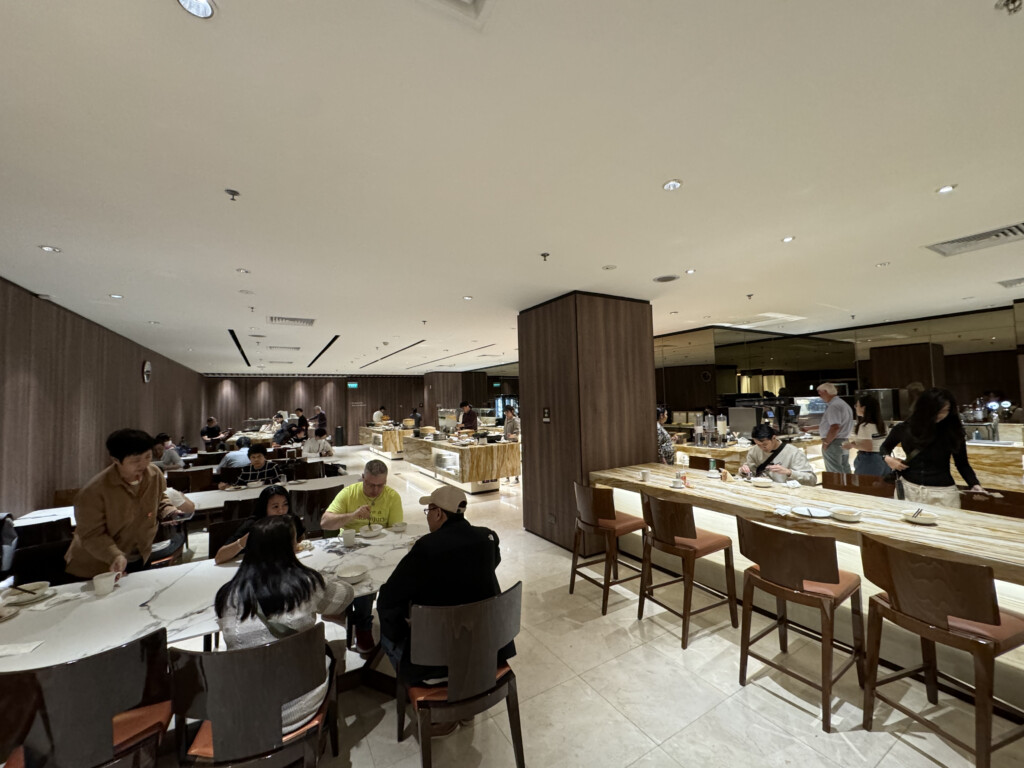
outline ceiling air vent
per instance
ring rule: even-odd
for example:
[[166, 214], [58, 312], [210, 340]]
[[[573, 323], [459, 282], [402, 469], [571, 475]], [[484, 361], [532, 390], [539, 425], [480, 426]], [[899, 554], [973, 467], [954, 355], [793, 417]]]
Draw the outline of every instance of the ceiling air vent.
[[268, 345], [267, 349], [274, 350], [280, 350], [299, 351], [301, 347], [297, 346], [282, 346]]
[[1002, 228], [926, 246], [929, 249], [945, 257], [957, 255], [1017, 241], [1024, 239], [1024, 223], [1019, 223]]
[[267, 362], [271, 363], [269, 364], [280, 365], [292, 365], [294, 361], [287, 361], [271, 360]]
[[315, 319], [277, 316], [268, 316], [267, 319], [268, 324], [275, 325], [297, 326], [304, 327], [311, 327], [315, 324]]
[[1020, 277], [1020, 278], [998, 281], [998, 285], [999, 284], [1008, 289], [1016, 287], [1024, 284], [1024, 277]]
[[794, 322], [806, 319], [805, 317], [776, 313], [769, 312], [759, 314], [753, 317], [729, 323], [721, 323], [721, 325], [727, 325], [734, 328], [746, 329], [750, 329], [790, 322]]

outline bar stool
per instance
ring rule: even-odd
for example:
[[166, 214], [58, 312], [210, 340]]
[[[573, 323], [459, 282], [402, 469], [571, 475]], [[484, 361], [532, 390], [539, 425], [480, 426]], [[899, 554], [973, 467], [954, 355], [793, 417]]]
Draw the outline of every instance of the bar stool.
[[[646, 527], [643, 519], [614, 510], [613, 489], [595, 488], [574, 483], [577, 507], [569, 594], [573, 594], [577, 572], [580, 577], [603, 588], [602, 615], [606, 614], [610, 587], [641, 577], [641, 570], [632, 564], [618, 560], [617, 537], [636, 531], [643, 531]], [[599, 581], [581, 570], [601, 562], [602, 557], [580, 563], [579, 556], [584, 532], [599, 535], [605, 538], [604, 571], [603, 581]], [[622, 579], [618, 578], [618, 564], [638, 572]]]
[[[992, 743], [994, 663], [996, 657], [1024, 644], [1024, 614], [999, 609], [991, 567], [942, 560], [896, 548], [870, 536], [862, 535], [862, 557], [865, 577], [886, 591], [870, 598], [864, 695], [864, 729], [871, 730], [875, 698], [879, 699], [973, 755], [979, 768], [989, 768], [992, 752], [1024, 736], [1024, 727], [1018, 727], [996, 743]], [[879, 686], [924, 671], [928, 702], [937, 705], [938, 677], [975, 696], [975, 744], [972, 748], [929, 720], [876, 690]], [[921, 637], [922, 665], [877, 678], [883, 619]], [[937, 671], [935, 643], [968, 652], [974, 657], [975, 685], [971, 686]], [[999, 702], [1019, 717], [1024, 717], [1024, 711]]]
[[[737, 516], [740, 550], [743, 555], [756, 563], [744, 572], [743, 614], [740, 662], [740, 684], [745, 686], [748, 655], [821, 691], [822, 727], [827, 734], [831, 724], [831, 693], [833, 685], [852, 665], [856, 665], [859, 683], [863, 686], [863, 622], [860, 591], [860, 577], [855, 573], [839, 570], [834, 538], [807, 535], [758, 524]], [[819, 609], [821, 618], [821, 681], [815, 682], [749, 649], [752, 645], [778, 627], [780, 651], [788, 653], [786, 602], [791, 602]], [[833, 676], [834, 618], [836, 608], [848, 598], [852, 601], [853, 654]], [[751, 619], [755, 587], [776, 597], [778, 616], [775, 622], [751, 638]]]
[[[728, 603], [733, 628], [739, 626], [731, 539], [727, 536], [695, 528], [692, 504], [664, 500], [641, 493], [644, 520], [649, 530], [644, 533], [644, 541], [638, 619], [643, 619], [645, 600], [649, 600], [682, 619], [682, 648], [687, 649], [690, 616]], [[725, 570], [727, 597], [695, 611], [691, 610], [692, 591], [695, 586], [717, 597], [722, 597], [720, 593], [694, 581], [695, 563], [697, 559], [722, 550], [725, 554]], [[652, 584], [652, 548], [682, 558], [683, 576], [657, 585]], [[653, 597], [654, 589], [676, 584], [684, 581], [684, 606], [682, 614]]]

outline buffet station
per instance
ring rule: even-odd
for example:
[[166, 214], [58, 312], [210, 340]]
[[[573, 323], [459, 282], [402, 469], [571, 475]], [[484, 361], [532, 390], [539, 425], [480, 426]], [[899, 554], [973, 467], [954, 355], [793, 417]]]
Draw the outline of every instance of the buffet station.
[[436, 434], [439, 439], [404, 437], [404, 457], [407, 462], [419, 468], [422, 473], [472, 494], [499, 490], [501, 477], [518, 477], [521, 473], [521, 455], [519, 442], [506, 442], [497, 435], [475, 439], [467, 437], [452, 439]]
[[385, 425], [364, 426], [359, 428], [359, 444], [367, 446], [371, 452], [388, 459], [399, 460], [404, 458], [404, 441], [415, 433], [413, 428], [397, 428], [389, 424]]

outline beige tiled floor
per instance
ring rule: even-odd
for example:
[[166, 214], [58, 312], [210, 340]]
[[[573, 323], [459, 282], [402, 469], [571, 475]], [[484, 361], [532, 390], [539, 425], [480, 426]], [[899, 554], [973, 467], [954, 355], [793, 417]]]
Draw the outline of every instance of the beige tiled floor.
[[[861, 728], [860, 692], [853, 669], [841, 680], [833, 700], [833, 732], [825, 735], [820, 726], [817, 692], [752, 660], [747, 687], [738, 685], [738, 630], [731, 627], [724, 606], [692, 619], [690, 648], [681, 651], [679, 620], [651, 604], [638, 622], [635, 583], [617, 589], [606, 616], [600, 614], [600, 591], [590, 584], [577, 582], [576, 595], [568, 595], [570, 553], [522, 530], [521, 484], [470, 499], [467, 516], [473, 523], [493, 527], [501, 537], [502, 563], [497, 574], [503, 587], [524, 581], [522, 628], [512, 665], [518, 676], [526, 761], [530, 767], [555, 766], [670, 768], [677, 766], [879, 766], [883, 768], [928, 768], [973, 765], [964, 754], [885, 706], [878, 707], [872, 732]], [[400, 744], [395, 741], [395, 702], [375, 692], [363, 690], [342, 695], [342, 749], [339, 758], [323, 757], [326, 768], [419, 766], [418, 742], [412, 735]], [[514, 766], [506, 708], [500, 706], [448, 737], [433, 741], [434, 765], [444, 767]], [[393, 463], [390, 484], [402, 493], [408, 517], [418, 514], [417, 498], [438, 485], [399, 460]], [[972, 707], [943, 696], [934, 712], [968, 742], [973, 732]], [[789, 661], [811, 676], [818, 675], [819, 645], [791, 633]], [[1023, 740], [996, 754], [995, 766], [1024, 766]], [[923, 707], [924, 691], [917, 683], [901, 683], [904, 700]], [[348, 448], [349, 472], [358, 472], [371, 453]], [[1011, 726], [999, 721], [997, 732]], [[756, 628], [766, 621], [755, 615]]]

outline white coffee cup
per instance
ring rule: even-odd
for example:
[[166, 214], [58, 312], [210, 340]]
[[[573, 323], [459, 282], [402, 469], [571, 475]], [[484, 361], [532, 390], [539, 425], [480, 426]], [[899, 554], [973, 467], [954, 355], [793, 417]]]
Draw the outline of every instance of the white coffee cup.
[[104, 596], [109, 594], [113, 591], [117, 578], [118, 574], [114, 572], [107, 572], [96, 575], [93, 578], [94, 591], [96, 596]]
[[356, 531], [353, 529], [344, 529], [342, 534], [345, 547], [346, 546], [351, 546], [355, 544]]
[[642, 470], [640, 474], [642, 482], [649, 482], [650, 478], [650, 470]]

